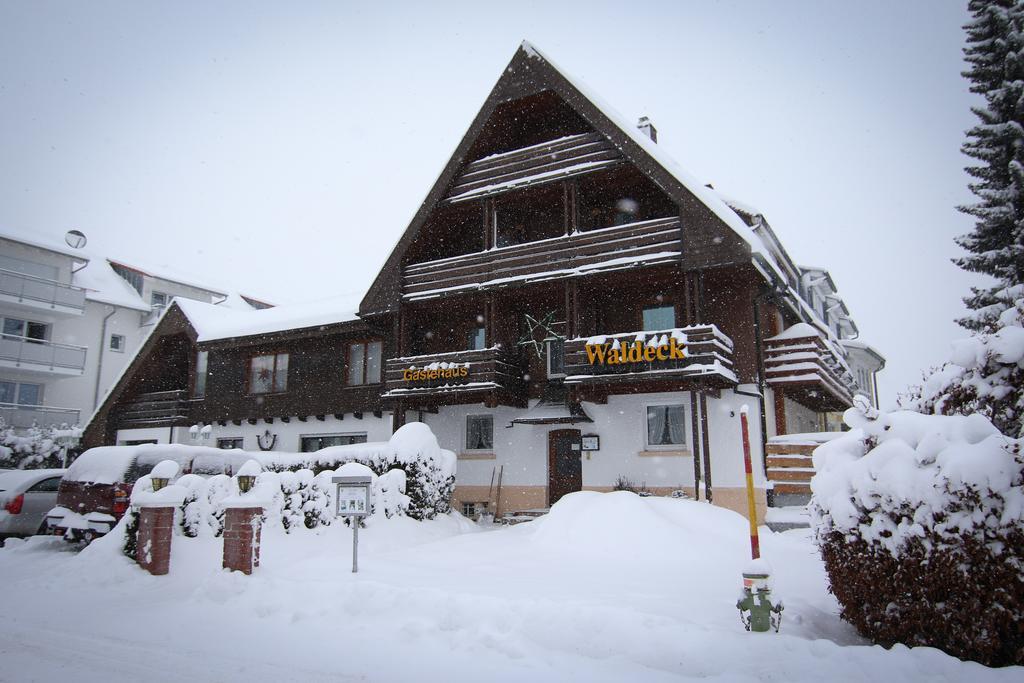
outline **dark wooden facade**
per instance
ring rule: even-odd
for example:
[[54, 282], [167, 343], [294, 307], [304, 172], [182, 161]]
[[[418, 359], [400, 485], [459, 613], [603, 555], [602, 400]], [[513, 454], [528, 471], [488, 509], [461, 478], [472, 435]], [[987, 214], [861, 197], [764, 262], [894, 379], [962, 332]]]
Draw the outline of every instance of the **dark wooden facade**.
[[[705, 396], [742, 384], [773, 388], [818, 410], [848, 405], [850, 395], [835, 346], [823, 343], [813, 349], [822, 372], [806, 377], [787, 377], [777, 358], [786, 350], [763, 341], [802, 319], [785, 279], [758, 265], [748, 240], [652, 154], [649, 146], [619, 126], [540, 55], [525, 46], [517, 52], [360, 304], [360, 320], [333, 326], [199, 344], [180, 312], [167, 316], [95, 421], [86, 440], [111, 442], [115, 429], [142, 424], [191, 424], [389, 410], [400, 426], [408, 410], [436, 410], [448, 404], [473, 403], [527, 407], [529, 399], [545, 396], [554, 382], [569, 403], [606, 401], [611, 394], [695, 391], [693, 419], [706, 420]], [[687, 359], [600, 366], [587, 360], [586, 340], [599, 336], [649, 341], [642, 315], [650, 308], [671, 308], [671, 324], [659, 333], [686, 336]], [[251, 394], [245, 390], [249, 358], [271, 353], [289, 353], [288, 390], [277, 394]], [[382, 383], [351, 387], [346, 380], [347, 346], [362, 339], [383, 341]], [[192, 359], [200, 348], [210, 352], [206, 397], [183, 402], [180, 392], [192, 390]], [[564, 343], [564, 366], [549, 374], [546, 343]], [[134, 379], [144, 356], [149, 368], [173, 364], [165, 375]]]

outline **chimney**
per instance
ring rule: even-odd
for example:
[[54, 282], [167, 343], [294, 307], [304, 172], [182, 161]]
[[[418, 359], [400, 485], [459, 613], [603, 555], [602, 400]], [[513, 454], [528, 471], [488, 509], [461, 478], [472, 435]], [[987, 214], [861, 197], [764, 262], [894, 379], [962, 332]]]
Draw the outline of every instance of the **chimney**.
[[656, 129], [647, 116], [641, 116], [638, 121], [637, 128], [654, 142], [657, 143], [657, 131]]

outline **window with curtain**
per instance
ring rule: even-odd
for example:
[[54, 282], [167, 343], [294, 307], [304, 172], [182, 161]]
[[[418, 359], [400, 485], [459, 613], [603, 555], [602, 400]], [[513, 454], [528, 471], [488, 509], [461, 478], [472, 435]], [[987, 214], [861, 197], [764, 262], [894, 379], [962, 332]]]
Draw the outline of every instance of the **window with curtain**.
[[382, 354], [382, 342], [378, 341], [350, 343], [348, 354], [347, 383], [353, 385], [376, 384], [381, 382]]
[[275, 354], [253, 357], [250, 362], [249, 393], [254, 394], [283, 392], [287, 389], [288, 353]]
[[674, 405], [656, 405], [647, 407], [647, 446], [680, 446], [685, 445], [685, 412], [682, 404]]
[[469, 334], [468, 343], [468, 350], [478, 350], [486, 348], [486, 336], [484, 327], [479, 327], [471, 330]]
[[493, 416], [489, 415], [471, 415], [467, 417], [466, 440], [466, 446], [467, 450], [493, 450]]
[[644, 331], [657, 331], [675, 328], [675, 313], [674, 306], [669, 305], [662, 306], [650, 307], [643, 309], [642, 324]]
[[195, 369], [195, 378], [193, 390], [193, 395], [196, 399], [205, 397], [205, 392], [208, 364], [208, 351], [197, 351]]

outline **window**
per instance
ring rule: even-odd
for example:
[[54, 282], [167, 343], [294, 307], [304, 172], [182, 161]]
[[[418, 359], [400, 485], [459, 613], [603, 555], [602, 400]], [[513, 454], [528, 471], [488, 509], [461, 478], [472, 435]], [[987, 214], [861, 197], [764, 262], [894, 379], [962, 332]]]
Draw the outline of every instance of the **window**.
[[659, 405], [647, 407], [647, 446], [678, 446], [685, 445], [685, 413], [683, 405]]
[[288, 353], [258, 356], [250, 359], [249, 394], [275, 393], [285, 392], [287, 385]]
[[474, 518], [479, 514], [487, 513], [488, 506], [488, 502], [462, 502], [462, 514], [467, 517]]
[[674, 306], [670, 305], [661, 306], [645, 308], [642, 315], [642, 329], [645, 331], [657, 331], [675, 328], [675, 313]]
[[564, 339], [559, 338], [557, 339], [550, 339], [545, 342], [546, 348], [547, 377], [565, 377]]
[[361, 443], [366, 443], [367, 439], [367, 433], [360, 433], [358, 434], [353, 434], [302, 436], [300, 439], [300, 448], [301, 452], [312, 452], [328, 447], [346, 445]]
[[478, 350], [486, 348], [486, 333], [484, 327], [479, 327], [470, 331], [468, 347], [469, 350]]
[[151, 304], [155, 307], [165, 307], [167, 304], [170, 297], [166, 293], [155, 291], [151, 292]]
[[119, 264], [111, 263], [111, 268], [121, 277], [126, 281], [141, 295], [143, 287], [143, 277], [142, 273]]
[[493, 450], [493, 415], [467, 415], [466, 438], [466, 450]]
[[348, 385], [377, 384], [381, 382], [381, 368], [382, 342], [378, 341], [364, 342], [350, 344], [348, 358]]
[[205, 393], [208, 365], [208, 352], [204, 350], [196, 352], [195, 377], [193, 388], [193, 395], [196, 399], [205, 397]]
[[61, 481], [61, 477], [52, 477], [43, 480], [35, 484], [25, 491], [27, 493], [54, 493], [58, 491]]
[[122, 352], [125, 350], [125, 335], [112, 334], [110, 337], [109, 347], [111, 351]]
[[7, 404], [13, 404], [25, 406], [36, 406], [41, 405], [42, 385], [9, 381], [0, 381], [0, 403]]
[[21, 338], [33, 341], [42, 341], [48, 338], [49, 325], [48, 324], [13, 318], [4, 318], [3, 323], [3, 336], [6, 338]]
[[243, 437], [232, 437], [230, 438], [218, 438], [216, 442], [217, 449], [243, 449]]

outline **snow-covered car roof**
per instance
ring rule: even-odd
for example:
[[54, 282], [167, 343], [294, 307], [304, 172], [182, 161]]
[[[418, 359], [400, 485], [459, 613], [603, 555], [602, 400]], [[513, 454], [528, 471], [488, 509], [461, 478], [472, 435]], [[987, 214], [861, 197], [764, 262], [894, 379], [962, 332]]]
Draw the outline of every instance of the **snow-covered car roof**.
[[0, 470], [0, 492], [13, 491], [25, 486], [31, 485], [40, 480], [56, 476], [62, 476], [67, 471], [63, 469], [32, 469], [30, 470]]

